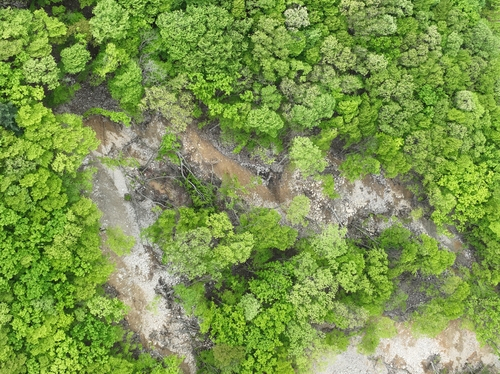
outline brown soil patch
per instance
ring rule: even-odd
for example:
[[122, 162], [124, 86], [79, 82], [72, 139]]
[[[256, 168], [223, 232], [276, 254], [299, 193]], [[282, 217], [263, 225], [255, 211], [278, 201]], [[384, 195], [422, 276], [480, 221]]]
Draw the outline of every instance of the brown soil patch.
[[95, 131], [97, 139], [101, 142], [96, 150], [101, 154], [107, 154], [114, 148], [120, 149], [124, 144], [130, 140], [130, 138], [124, 135], [121, 130], [121, 125], [117, 124], [102, 116], [98, 115], [94, 115], [84, 121], [84, 126], [91, 127]]
[[150, 187], [151, 187], [161, 194], [167, 194], [168, 192], [168, 191], [164, 185], [156, 181], [149, 181], [148, 183]]
[[455, 320], [450, 323], [446, 329], [439, 334], [436, 338], [441, 346], [445, 348], [445, 349], [449, 349], [453, 348], [459, 351], [462, 351], [464, 347], [463, 335], [460, 332], [460, 324], [458, 320]]
[[393, 360], [392, 360], [390, 364], [394, 367], [403, 369], [406, 368], [406, 362], [403, 358], [398, 355], [396, 355]]
[[190, 126], [182, 135], [182, 141], [184, 149], [187, 154], [190, 161], [202, 166], [204, 172], [207, 179], [213, 174], [220, 180], [228, 176], [237, 178], [238, 182], [248, 190], [250, 195], [254, 198], [260, 199], [264, 203], [274, 203], [275, 197], [271, 191], [265, 186], [261, 185], [256, 185], [257, 176], [236, 162], [227, 157], [218, 150], [208, 141], [201, 137], [197, 130], [194, 126]]
[[279, 203], [286, 203], [292, 200], [296, 193], [292, 189], [290, 185], [293, 179], [292, 176], [293, 173], [287, 168], [284, 172], [281, 177], [280, 183], [276, 187], [276, 196]]

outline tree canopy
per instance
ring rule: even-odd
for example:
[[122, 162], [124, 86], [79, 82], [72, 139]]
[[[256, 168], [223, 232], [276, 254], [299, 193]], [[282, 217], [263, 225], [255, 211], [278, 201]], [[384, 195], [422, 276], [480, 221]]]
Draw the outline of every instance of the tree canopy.
[[[371, 173], [399, 179], [411, 186], [430, 207], [429, 217], [443, 230], [453, 224], [478, 256], [466, 271], [454, 263], [456, 255], [440, 247], [435, 239], [413, 233], [397, 223], [367, 241], [332, 225], [306, 225], [311, 200], [299, 195], [286, 208], [286, 219], [278, 210], [250, 207], [244, 211], [228, 210], [214, 198], [215, 188], [205, 186], [191, 172], [184, 184], [188, 192], [202, 186], [210, 198], [193, 198], [193, 206], [165, 210], [145, 234], [163, 251], [165, 264], [188, 281], [175, 288], [180, 300], [201, 319], [201, 332], [211, 339], [213, 347], [200, 353], [200, 371], [290, 373], [306, 368], [315, 348], [344, 346], [349, 332], [365, 330], [362, 348], [367, 353], [392, 325], [381, 313], [405, 302], [397, 284], [420, 277], [434, 281], [428, 301], [413, 312], [414, 330], [434, 335], [454, 318], [467, 317], [476, 327], [479, 337], [498, 349], [499, 337], [492, 333], [500, 320], [498, 289], [500, 281], [500, 74], [499, 1], [421, 0], [306, 0], [295, 3], [281, 0], [136, 0], [80, 0], [80, 7], [55, 0], [37, 0], [28, 9], [0, 8], [0, 371], [9, 373], [176, 372], [171, 362], [159, 362], [144, 354], [134, 358], [123, 341], [123, 331], [117, 324], [125, 313], [120, 302], [103, 296], [101, 287], [112, 269], [101, 254], [98, 227], [99, 212], [88, 196], [90, 175], [78, 169], [87, 153], [97, 145], [94, 134], [76, 114], [55, 114], [50, 107], [68, 100], [82, 84], [105, 85], [123, 111], [113, 117], [140, 123], [153, 110], [170, 122], [163, 149], [190, 124], [218, 123], [224, 139], [233, 142], [236, 151], [268, 148], [285, 153], [304, 178], [321, 179], [336, 197], [326, 155], [333, 145], [341, 156], [340, 174], [352, 181]], [[331, 331], [315, 328], [324, 323]]]

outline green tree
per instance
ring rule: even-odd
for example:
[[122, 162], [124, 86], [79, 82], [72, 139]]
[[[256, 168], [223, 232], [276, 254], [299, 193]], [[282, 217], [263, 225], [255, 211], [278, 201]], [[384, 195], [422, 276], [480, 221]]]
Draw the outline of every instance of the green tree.
[[310, 210], [311, 204], [310, 200], [307, 196], [303, 195], [296, 195], [292, 200], [288, 208], [287, 215], [287, 219], [291, 224], [296, 225], [307, 226], [308, 222], [305, 219], [308, 214]]
[[353, 154], [349, 154], [346, 159], [342, 164], [340, 168], [344, 176], [350, 181], [354, 181], [363, 177], [369, 174], [378, 174], [380, 171], [380, 162], [376, 159], [372, 157], [363, 156], [359, 154], [355, 153]]
[[119, 256], [130, 253], [131, 249], [135, 246], [135, 238], [132, 236], [127, 236], [119, 226], [116, 227], [111, 227], [106, 229], [106, 234], [107, 238], [106, 243], [112, 251], [116, 253]]
[[39, 59], [30, 59], [26, 61], [23, 65], [23, 69], [24, 77], [27, 83], [36, 84], [36, 83], [46, 85], [50, 89], [56, 88], [59, 84], [58, 78], [59, 70], [53, 57], [51, 56], [46, 56]]
[[284, 127], [284, 123], [280, 116], [275, 112], [266, 107], [254, 109], [248, 113], [246, 124], [246, 128], [250, 131], [254, 131], [261, 134], [265, 134], [271, 136], [272, 138], [276, 138], [279, 131]]
[[226, 213], [209, 213], [205, 211], [197, 212], [189, 208], [182, 208], [178, 212], [171, 210], [164, 211], [159, 220], [146, 231], [146, 235], [154, 242], [160, 246], [164, 253], [163, 259], [165, 263], [170, 263], [178, 273], [187, 275], [191, 279], [208, 275], [216, 279], [221, 278], [221, 272], [233, 265], [245, 262], [249, 257], [254, 245], [254, 238], [252, 234], [247, 232], [238, 234], [234, 232], [233, 227]]
[[91, 18], [89, 22], [91, 27], [92, 34], [97, 43], [101, 44], [103, 41], [114, 40], [120, 40], [125, 38], [130, 27], [129, 18], [129, 14], [119, 3], [114, 0], [100, 0], [93, 10], [94, 17]]
[[125, 110], [131, 113], [136, 113], [140, 102], [143, 96], [144, 90], [142, 83], [142, 71], [135, 61], [132, 60], [116, 71], [114, 78], [110, 80], [108, 85], [112, 96], [114, 98], [120, 102], [120, 106]]
[[171, 125], [174, 132], [183, 132], [192, 121], [194, 106], [192, 95], [187, 92], [178, 92], [174, 89], [170, 89], [164, 86], [154, 86], [146, 88], [144, 97], [141, 101], [140, 108], [143, 110], [147, 110], [158, 111]]
[[[211, 5], [203, 6], [188, 6], [185, 11], [179, 10], [163, 13], [158, 16], [156, 23], [160, 30], [162, 47], [165, 52], [165, 57], [170, 62], [175, 73], [202, 73], [205, 79], [213, 81], [217, 76], [222, 75], [233, 83], [241, 66], [239, 54], [247, 49], [247, 42], [240, 33], [240, 28], [246, 29], [244, 23], [235, 22], [231, 14], [223, 8]], [[179, 30], [186, 30], [180, 34]]]
[[91, 58], [90, 52], [86, 48], [83, 44], [78, 43], [66, 48], [61, 51], [61, 59], [63, 66], [63, 70], [71, 74], [75, 74], [80, 72], [84, 70], [86, 65]]
[[275, 248], [282, 251], [292, 246], [296, 239], [297, 235], [297, 231], [288, 227], [280, 225], [281, 216], [275, 210], [262, 208], [254, 208], [249, 213], [243, 214], [240, 218], [240, 230], [243, 232], [248, 232], [252, 234], [255, 240], [254, 248], [257, 250], [271, 249]]
[[327, 164], [326, 160], [323, 157], [321, 150], [316, 146], [313, 143], [309, 138], [303, 137], [295, 137], [290, 149], [290, 158], [293, 163], [300, 171], [304, 177], [313, 176], [321, 172], [326, 168]]

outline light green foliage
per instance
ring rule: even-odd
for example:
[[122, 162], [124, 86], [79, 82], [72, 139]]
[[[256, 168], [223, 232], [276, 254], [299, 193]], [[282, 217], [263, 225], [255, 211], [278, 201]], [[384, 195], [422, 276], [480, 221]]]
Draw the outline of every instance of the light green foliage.
[[312, 176], [322, 172], [326, 168], [327, 163], [322, 156], [321, 150], [316, 146], [313, 143], [309, 138], [303, 137], [295, 137], [290, 150], [290, 158], [293, 163], [301, 172], [304, 177]]
[[[66, 28], [64, 24], [56, 19], [50, 17], [41, 9], [31, 12], [27, 10], [23, 10], [7, 8], [1, 10], [0, 17], [3, 26], [0, 45], [2, 46], [0, 54], [0, 60], [6, 60], [13, 56], [17, 55], [25, 48], [29, 56], [35, 58], [40, 58], [46, 56], [51, 52], [52, 48], [49, 42], [52, 39], [62, 36], [66, 33]], [[35, 34], [31, 32], [39, 31]]]
[[245, 262], [249, 257], [254, 245], [254, 238], [252, 234], [247, 232], [239, 234], [234, 233], [232, 225], [226, 213], [209, 213], [205, 210], [198, 213], [189, 208], [182, 208], [177, 211], [166, 210], [158, 221], [146, 231], [146, 235], [154, 242], [159, 244], [164, 253], [164, 262], [170, 263], [178, 273], [186, 274], [191, 280], [206, 274], [219, 279], [222, 271], [233, 265]]
[[258, 133], [266, 134], [274, 138], [276, 138], [278, 134], [279, 130], [283, 129], [284, 123], [280, 116], [275, 112], [271, 110], [267, 107], [262, 108], [254, 109], [249, 112], [247, 119], [246, 124], [248, 131], [254, 131]]
[[75, 74], [80, 72], [84, 70], [86, 65], [91, 58], [90, 53], [83, 44], [77, 43], [70, 47], [66, 48], [61, 51], [61, 60], [63, 64], [63, 70], [71, 74]]
[[291, 66], [289, 61], [291, 57], [299, 55], [302, 51], [305, 45], [305, 39], [298, 34], [296, 38], [292, 37], [283, 24], [274, 18], [266, 17], [261, 17], [257, 22], [255, 30], [251, 36], [251, 40], [253, 44], [252, 57], [256, 64], [259, 68], [263, 77], [268, 81], [272, 82], [288, 75]]
[[102, 0], [97, 3], [93, 10], [95, 16], [88, 21], [90, 23], [92, 34], [96, 41], [99, 44], [106, 40], [120, 40], [126, 37], [127, 31], [130, 27], [129, 20], [129, 14], [119, 3], [114, 0]]
[[335, 187], [335, 181], [333, 175], [329, 174], [325, 175], [322, 175], [321, 177], [323, 193], [326, 196], [331, 199], [335, 199], [339, 197], [340, 195], [336, 192]]
[[313, 237], [310, 242], [311, 248], [315, 253], [318, 256], [329, 261], [335, 261], [335, 259], [347, 253], [348, 248], [344, 238], [346, 231], [345, 229], [340, 229], [334, 225], [325, 226], [320, 234]]
[[499, 339], [496, 329], [500, 322], [499, 315], [500, 317], [500, 300], [497, 294], [491, 292], [487, 295], [481, 295], [483, 296], [476, 295], [469, 299], [467, 303], [467, 318], [474, 324], [479, 340], [490, 345], [498, 353], [499, 349], [498, 347]]
[[246, 320], [249, 321], [253, 320], [257, 314], [258, 314], [261, 307], [261, 303], [251, 294], [245, 294], [241, 299], [240, 303], [243, 309], [245, 317]]
[[122, 112], [113, 111], [107, 110], [100, 108], [91, 108], [84, 113], [84, 117], [88, 117], [92, 115], [101, 115], [108, 118], [109, 119], [114, 122], [122, 124], [128, 127], [129, 126], [131, 125], [131, 118], [126, 113]]
[[54, 18], [49, 17], [43, 10], [30, 11], [7, 8], [0, 10], [0, 21], [3, 27], [0, 36], [0, 101], [5, 102], [10, 102], [17, 106], [32, 104], [43, 99], [44, 95], [44, 88], [53, 89], [59, 85], [59, 70], [54, 59], [51, 55], [52, 47], [51, 43], [58, 39], [66, 33], [66, 28], [64, 24]]
[[[174, 288], [176, 294], [181, 300], [185, 310], [188, 315], [199, 315], [199, 312], [204, 310], [206, 302], [204, 298], [205, 289], [204, 284], [200, 283], [195, 283], [187, 288], [184, 284], [175, 285]], [[207, 332], [204, 331], [202, 326], [202, 332]]]
[[[225, 9], [211, 5], [197, 7], [193, 6], [188, 6], [185, 11], [178, 10], [160, 14], [156, 22], [160, 30], [161, 44], [164, 49], [168, 59], [176, 68], [172, 69], [177, 73], [201, 73], [209, 81], [228, 79], [233, 82], [241, 65], [239, 53], [247, 49], [247, 43], [239, 33], [238, 26], [232, 17]], [[179, 30], [186, 30], [181, 34]]]
[[379, 238], [380, 244], [386, 251], [393, 251], [396, 255], [397, 260], [393, 261], [391, 265], [391, 277], [396, 277], [405, 272], [410, 272], [414, 274], [418, 271], [425, 275], [438, 275], [442, 273], [454, 263], [455, 258], [455, 254], [446, 250], [440, 249], [436, 240], [424, 234], [418, 237], [414, 237], [410, 231], [399, 225], [395, 225], [385, 230]]
[[320, 125], [322, 120], [328, 119], [332, 117], [336, 103], [335, 97], [327, 92], [320, 86], [308, 83], [298, 84], [293, 80], [285, 77], [280, 84], [280, 89], [290, 103], [283, 105], [284, 112], [283, 114], [290, 123], [301, 129], [311, 129]]
[[158, 0], [118, 0], [119, 4], [128, 11], [134, 21], [141, 24], [145, 23], [149, 24], [154, 22], [156, 16], [161, 12], [168, 10], [172, 7], [175, 2], [174, 1], [162, 2]]
[[374, 353], [379, 343], [381, 338], [390, 338], [396, 335], [397, 333], [394, 323], [390, 318], [384, 317], [377, 317], [369, 321], [365, 329], [365, 333], [359, 346], [358, 345], [358, 349], [362, 354], [370, 355]]
[[412, 210], [410, 214], [412, 219], [416, 221], [417, 220], [421, 219], [423, 215], [423, 208], [418, 208], [413, 210]]
[[[341, 3], [341, 13], [346, 16], [349, 26], [356, 35], [382, 36], [394, 34], [397, 30], [397, 19], [413, 13], [413, 5], [409, 0], [397, 1], [392, 1], [380, 6], [371, 3], [366, 5], [358, 6], [358, 2], [350, 0], [343, 0]], [[366, 17], [366, 14], [370, 14], [370, 17]]]
[[285, 20], [286, 25], [289, 30], [294, 31], [310, 25], [308, 17], [307, 8], [300, 6], [289, 8], [284, 12]]
[[352, 182], [361, 178], [369, 174], [378, 174], [380, 171], [380, 163], [377, 159], [370, 157], [363, 157], [362, 155], [355, 153], [357, 154], [349, 154], [346, 159], [340, 167], [344, 177], [345, 177]]
[[[102, 296], [102, 287], [112, 270], [112, 265], [106, 262], [100, 250], [99, 223], [100, 212], [90, 199], [84, 196], [91, 188], [91, 169], [80, 171], [81, 163], [91, 149], [97, 146], [95, 135], [89, 127], [83, 127], [81, 117], [70, 114], [55, 115], [41, 103], [47, 90], [57, 87], [61, 76], [52, 53], [54, 45], [66, 42], [66, 26], [60, 21], [47, 15], [44, 10], [0, 9], [0, 114], [2, 125], [0, 131], [0, 336], [0, 373], [48, 372], [52, 373], [128, 373], [136, 371], [163, 372], [154, 359], [135, 359], [122, 341], [124, 332], [117, 324], [125, 316], [122, 303]], [[57, 105], [61, 93], [55, 92], [46, 101]], [[170, 364], [170, 373], [176, 372]], [[53, 50], [64, 50], [64, 46]]]
[[350, 69], [354, 69], [356, 62], [356, 55], [352, 52], [350, 48], [342, 45], [336, 37], [330, 34], [323, 42], [321, 48], [321, 52], [323, 56], [323, 61], [328, 64], [333, 65], [335, 69], [341, 72], [344, 72]]
[[164, 86], [153, 86], [145, 89], [145, 95], [141, 102], [141, 110], [150, 110], [159, 112], [169, 123], [171, 130], [177, 133], [184, 131], [190, 123], [192, 123], [192, 116], [194, 108], [193, 99], [192, 95], [186, 92], [180, 92], [178, 93], [174, 90]]
[[[3, 340], [5, 354], [0, 360], [0, 369], [14, 372], [11, 360], [17, 357], [18, 369], [26, 369], [26, 365], [44, 365], [48, 371], [56, 373], [84, 372], [95, 366], [99, 372], [111, 372], [104, 369], [110, 360], [109, 353], [112, 347], [122, 336], [121, 329], [108, 323], [122, 319], [123, 309], [119, 302], [97, 296], [97, 286], [105, 282], [112, 269], [103, 259], [99, 246], [99, 213], [95, 205], [87, 198], [80, 196], [80, 189], [84, 187], [77, 170], [90, 148], [97, 146], [92, 131], [82, 127], [81, 119], [71, 115], [55, 116], [40, 104], [21, 108], [16, 119], [25, 132], [19, 137], [0, 127], [2, 143], [0, 154], [1, 185], [0, 190], [0, 209], [2, 213], [0, 228], [1, 257], [0, 274], [2, 313], [4, 321], [11, 320], [1, 330], [9, 336]], [[31, 308], [37, 312], [28, 316], [25, 312]]]
[[475, 102], [474, 98], [473, 93], [469, 91], [464, 90], [462, 91], [457, 92], [456, 97], [455, 99], [457, 108], [461, 110], [469, 112], [474, 110], [475, 108]]
[[[306, 129], [311, 129], [320, 125], [321, 119], [327, 119], [332, 117], [336, 101], [332, 95], [317, 93], [317, 97], [312, 91], [307, 93], [308, 100], [303, 102], [302, 104], [294, 105], [291, 110], [290, 114], [292, 123]], [[312, 99], [309, 95], [313, 96]]]
[[174, 162], [179, 162], [176, 152], [180, 150], [181, 146], [178, 137], [174, 134], [170, 133], [166, 133], [163, 137], [160, 147], [158, 151], [158, 155], [157, 159], [160, 159], [166, 156]]
[[136, 113], [144, 92], [142, 85], [142, 73], [140, 68], [136, 62], [131, 60], [125, 65], [119, 69], [117, 71], [113, 79], [109, 81], [109, 87], [112, 97], [119, 101], [122, 108], [131, 113]]
[[259, 263], [267, 261], [272, 255], [272, 249], [277, 249], [282, 251], [293, 245], [297, 237], [297, 231], [289, 227], [279, 225], [281, 217], [275, 210], [255, 208], [250, 212], [240, 217], [240, 228], [241, 232], [247, 232], [253, 235], [254, 241], [254, 249], [256, 252], [254, 258], [254, 262]]
[[98, 158], [100, 162], [104, 165], [109, 168], [126, 167], [134, 167], [136, 168], [140, 166], [140, 164], [138, 160], [132, 157], [124, 157], [121, 151], [119, 154], [113, 158], [109, 157], [100, 157]]
[[[411, 166], [406, 157], [402, 152], [401, 149], [404, 142], [402, 138], [396, 138], [387, 136], [384, 134], [378, 134], [377, 137], [378, 144], [377, 149], [377, 158], [380, 162], [380, 165], [384, 168], [385, 174], [388, 178], [392, 178], [400, 174], [404, 174], [410, 170]], [[364, 170], [369, 169], [371, 174], [375, 174], [374, 170], [378, 169], [377, 162], [372, 161], [368, 158], [364, 163]]]
[[50, 89], [54, 89], [59, 84], [58, 79], [58, 75], [59, 71], [53, 57], [51, 56], [45, 56], [39, 59], [30, 59], [26, 61], [23, 65], [23, 72], [25, 79], [27, 83], [37, 83], [45, 85]]
[[317, 137], [313, 138], [313, 142], [321, 151], [325, 152], [329, 151], [332, 142], [338, 135], [338, 130], [334, 128], [328, 128], [326, 129], [322, 129], [320, 133]]
[[119, 256], [121, 256], [125, 254], [129, 254], [131, 250], [135, 244], [135, 237], [126, 235], [120, 227], [116, 226], [117, 227], [110, 227], [106, 229], [106, 238], [107, 236], [106, 244], [111, 250]]
[[281, 102], [283, 98], [282, 96], [274, 85], [268, 85], [261, 88], [260, 94], [261, 104], [268, 107], [272, 110], [278, 110]]
[[311, 204], [310, 200], [307, 196], [303, 195], [296, 195], [292, 200], [288, 208], [287, 215], [287, 219], [292, 225], [296, 225], [307, 226], [308, 222], [305, 219], [310, 210], [310, 206]]
[[332, 331], [325, 334], [325, 342], [328, 346], [330, 348], [334, 351], [337, 352], [341, 352], [346, 351], [349, 345], [349, 338], [346, 334], [339, 330], [332, 330]]
[[97, 317], [101, 318], [105, 318], [108, 322], [117, 321], [121, 320], [125, 314], [125, 309], [123, 304], [120, 300], [116, 299], [110, 299], [106, 297], [96, 295], [89, 300], [88, 299], [87, 306], [90, 314]]
[[117, 67], [124, 65], [130, 61], [130, 57], [126, 50], [117, 46], [115, 43], [110, 42], [103, 48], [101, 50], [97, 57], [93, 63], [93, 71], [98, 78], [97, 83], [101, 82], [103, 78], [105, 78], [107, 74], [114, 72], [119, 68]]

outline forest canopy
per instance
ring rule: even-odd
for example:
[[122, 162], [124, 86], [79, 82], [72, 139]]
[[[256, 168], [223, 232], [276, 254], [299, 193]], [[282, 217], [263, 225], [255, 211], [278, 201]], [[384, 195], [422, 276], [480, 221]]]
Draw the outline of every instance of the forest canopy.
[[[233, 213], [212, 201], [195, 201], [194, 206], [165, 210], [145, 235], [163, 251], [165, 263], [188, 281], [175, 289], [186, 309], [199, 317], [201, 329], [214, 346], [200, 353], [200, 371], [289, 373], [307, 369], [315, 348], [344, 347], [350, 333], [364, 331], [363, 349], [369, 353], [380, 337], [378, 327], [392, 324], [382, 314], [405, 303], [397, 286], [412, 277], [435, 279], [430, 301], [411, 314], [416, 331], [434, 334], [454, 318], [469, 318], [481, 339], [498, 349], [500, 261], [500, 64], [498, 26], [500, 7], [494, 0], [169, 0], [82, 0], [75, 2], [40, 0], [0, 9], [0, 338], [0, 373], [177, 372], [174, 361], [157, 362], [148, 355], [133, 355], [118, 323], [124, 316], [123, 304], [102, 294], [102, 286], [113, 269], [100, 253], [99, 212], [88, 197], [91, 173], [79, 169], [83, 159], [97, 144], [94, 135], [75, 114], [54, 114], [52, 108], [70, 99], [82, 84], [105, 85], [124, 113], [103, 112], [124, 123], [141, 123], [149, 113], [160, 113], [170, 124], [164, 143], [193, 124], [217, 123], [236, 151], [264, 146], [276, 153], [285, 152], [304, 178], [329, 178], [325, 156], [334, 144], [345, 156], [339, 170], [350, 180], [378, 173], [406, 182], [433, 209], [430, 218], [443, 230], [453, 224], [474, 249], [478, 259], [468, 270], [454, 264], [455, 256], [426, 235], [417, 235], [396, 224], [369, 240], [353, 240], [344, 229], [331, 225], [305, 231], [309, 200], [298, 196], [288, 209], [286, 226], [277, 210], [258, 208]], [[321, 322], [331, 327], [328, 333], [314, 327]], [[189, 183], [204, 185], [192, 175]]]

